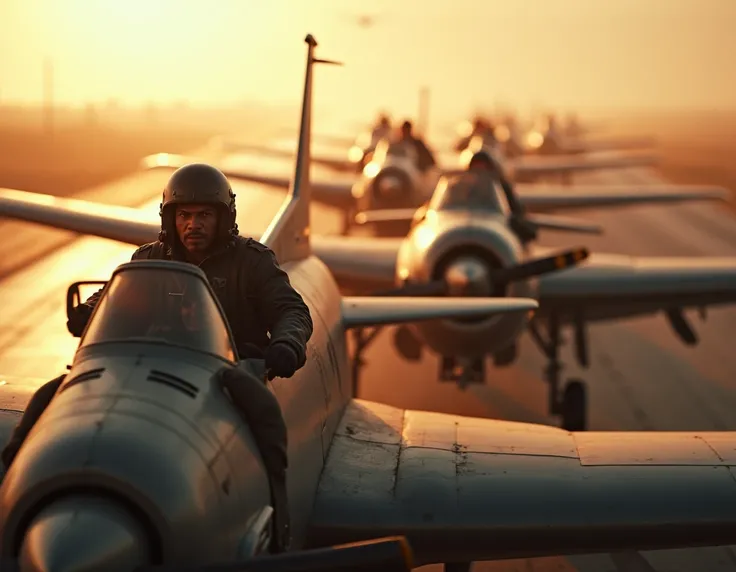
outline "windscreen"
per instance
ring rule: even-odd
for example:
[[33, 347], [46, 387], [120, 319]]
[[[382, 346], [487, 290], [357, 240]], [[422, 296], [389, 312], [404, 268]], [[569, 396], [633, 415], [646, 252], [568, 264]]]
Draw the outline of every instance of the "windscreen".
[[428, 208], [439, 211], [446, 210], [475, 210], [493, 213], [503, 213], [504, 207], [499, 196], [499, 190], [496, 185], [495, 178], [486, 173], [468, 173], [447, 183], [438, 186]]
[[416, 162], [416, 154], [411, 143], [400, 141], [389, 144], [387, 151], [387, 155], [392, 157], [409, 159]]
[[117, 274], [112, 278], [80, 343], [80, 348], [105, 342], [134, 341], [156, 341], [214, 354], [232, 361], [235, 355], [225, 322], [210, 292], [202, 279], [190, 273], [173, 269], [144, 268], [138, 269], [130, 267]]

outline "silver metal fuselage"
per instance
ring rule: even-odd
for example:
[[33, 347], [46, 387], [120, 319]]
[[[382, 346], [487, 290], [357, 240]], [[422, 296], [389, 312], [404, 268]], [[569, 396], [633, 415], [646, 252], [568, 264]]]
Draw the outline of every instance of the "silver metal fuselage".
[[[513, 232], [509, 229], [505, 215], [468, 210], [448, 211], [439, 211], [428, 210], [426, 218], [414, 227], [402, 245], [398, 255], [396, 281], [399, 286], [409, 282], [423, 283], [442, 278], [443, 270], [455, 261], [463, 260], [466, 264], [474, 258], [477, 262], [476, 266], [484, 266], [488, 269], [509, 267], [525, 260], [528, 254]], [[422, 341], [438, 354], [447, 356], [478, 357], [503, 349], [525, 329], [529, 316], [508, 314], [479, 320], [467, 321], [446, 320], [418, 323], [410, 326]], [[505, 295], [511, 297], [537, 297], [537, 280], [511, 282], [504, 292], [489, 293], [485, 295]]]
[[[239, 560], [245, 534], [261, 510], [271, 503], [269, 484], [260, 454], [247, 424], [213, 378], [213, 374], [228, 363], [220, 358], [190, 350], [128, 342], [91, 346], [78, 352], [67, 380], [97, 369], [99, 374], [61, 390], [35, 426], [7, 474], [1, 490], [0, 559], [12, 556], [30, 515], [49, 501], [81, 490], [109, 495], [136, 509], [147, 525], [130, 532], [135, 542], [150, 544], [154, 535], [165, 563], [191, 564]], [[320, 260], [314, 257], [283, 266], [309, 307], [315, 326], [308, 348], [306, 364], [290, 379], [277, 378], [268, 384], [279, 401], [288, 430], [288, 486], [294, 549], [303, 545], [322, 468], [335, 431], [352, 393], [341, 313], [341, 297], [331, 274]], [[150, 381], [151, 372], [167, 381], [167, 385]]]

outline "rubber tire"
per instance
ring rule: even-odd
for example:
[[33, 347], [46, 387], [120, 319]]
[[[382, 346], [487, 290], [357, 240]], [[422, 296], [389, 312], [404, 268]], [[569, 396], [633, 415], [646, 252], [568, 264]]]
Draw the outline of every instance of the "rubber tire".
[[587, 392], [586, 387], [583, 381], [578, 379], [570, 379], [565, 387], [561, 404], [562, 428], [568, 431], [587, 431]]
[[493, 362], [495, 367], [507, 367], [513, 364], [516, 360], [518, 356], [518, 345], [515, 343], [510, 346], [500, 351], [493, 355]]

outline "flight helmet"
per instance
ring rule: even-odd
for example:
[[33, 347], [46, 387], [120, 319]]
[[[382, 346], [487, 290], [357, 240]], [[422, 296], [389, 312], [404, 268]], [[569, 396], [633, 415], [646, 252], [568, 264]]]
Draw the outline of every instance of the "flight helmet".
[[174, 218], [176, 205], [185, 204], [211, 204], [216, 206], [219, 210], [217, 241], [226, 241], [237, 235], [235, 195], [228, 180], [220, 170], [210, 165], [202, 163], [193, 163], [181, 167], [172, 174], [163, 191], [162, 201], [160, 205], [161, 229], [159, 240], [172, 248], [177, 242]]

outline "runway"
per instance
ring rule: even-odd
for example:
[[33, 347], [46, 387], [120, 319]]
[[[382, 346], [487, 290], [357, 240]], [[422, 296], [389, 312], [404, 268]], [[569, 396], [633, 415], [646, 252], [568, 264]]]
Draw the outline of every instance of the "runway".
[[[736, 309], [711, 310], [705, 323], [693, 319], [702, 344], [688, 349], [677, 339], [663, 316], [590, 327], [591, 367], [585, 371], [575, 366], [568, 347], [562, 353], [566, 376], [583, 377], [589, 384], [591, 430], [736, 430], [736, 354], [732, 340], [736, 329]], [[31, 378], [33, 386], [60, 374], [71, 360], [78, 341], [66, 333], [64, 301], [67, 286], [75, 280], [106, 279], [113, 268], [131, 257], [133, 247], [99, 239], [81, 238], [59, 247], [49, 255], [30, 254], [29, 240], [14, 242], [13, 255], [30, 264], [5, 276], [0, 285], [3, 312], [0, 316], [0, 374]], [[386, 329], [365, 354], [368, 365], [362, 377], [362, 397], [403, 407], [541, 423], [555, 423], [546, 413], [546, 389], [540, 377], [545, 361], [527, 337], [522, 340], [519, 363], [504, 370], [490, 369], [486, 384], [463, 390], [437, 383], [437, 357], [427, 355], [418, 363], [406, 363], [392, 350], [391, 331]], [[606, 227], [606, 236], [594, 237], [544, 233], [542, 243], [561, 246], [585, 245], [594, 250], [637, 255], [736, 256], [736, 223], [724, 207], [709, 205], [638, 207], [604, 213], [588, 212], [579, 214]], [[736, 571], [736, 554], [729, 548], [718, 548], [510, 561], [475, 565], [474, 571], [653, 571], [664, 572]], [[236, 185], [240, 233], [260, 235], [280, 205], [284, 193], [269, 191], [254, 185]], [[157, 209], [165, 173], [134, 174], [123, 187], [105, 189], [109, 196], [127, 194], [129, 189], [150, 189], [150, 208]], [[662, 183], [655, 173], [644, 168], [578, 177], [581, 182]], [[341, 222], [338, 212], [316, 205], [312, 214], [314, 232], [336, 232]], [[40, 231], [34, 225], [2, 222], [0, 229], [35, 237]]]

